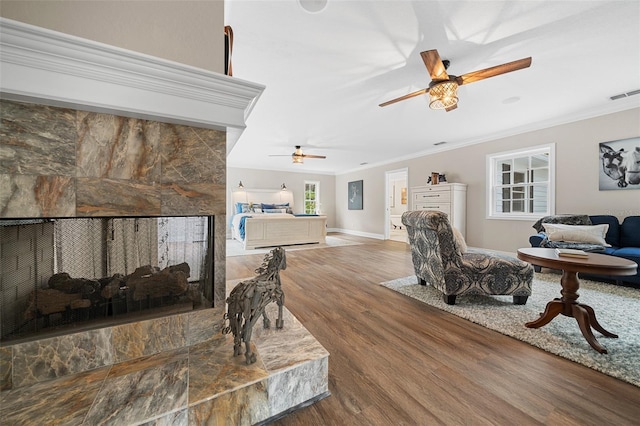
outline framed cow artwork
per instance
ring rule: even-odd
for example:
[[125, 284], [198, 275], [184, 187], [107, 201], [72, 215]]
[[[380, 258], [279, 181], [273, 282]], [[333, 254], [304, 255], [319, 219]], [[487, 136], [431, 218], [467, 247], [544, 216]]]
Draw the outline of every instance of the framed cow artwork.
[[348, 210], [363, 210], [363, 179], [358, 181], [353, 181], [348, 183]]
[[600, 166], [599, 179], [599, 190], [625, 190], [640, 189], [640, 137], [632, 138], [599, 143], [599, 162]]

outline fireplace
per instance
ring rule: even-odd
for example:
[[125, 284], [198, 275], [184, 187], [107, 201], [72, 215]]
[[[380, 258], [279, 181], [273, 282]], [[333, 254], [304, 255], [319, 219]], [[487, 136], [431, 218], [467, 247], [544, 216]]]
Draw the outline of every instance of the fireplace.
[[[0, 182], [2, 335], [10, 340], [0, 343], [0, 416], [13, 424], [39, 424], [48, 417], [70, 424], [95, 424], [107, 421], [118, 424], [177, 423], [259, 423], [328, 395], [328, 353], [293, 317], [287, 317], [287, 327], [274, 335], [253, 337], [259, 353], [270, 353], [250, 369], [233, 354], [233, 339], [222, 333], [225, 290], [226, 160], [264, 86], [13, 21], [0, 17], [0, 113]], [[47, 310], [35, 301], [36, 310], [26, 309], [30, 294], [56, 286], [63, 306]], [[207, 246], [204, 263], [168, 255], [170, 251]], [[152, 295], [146, 291], [162, 271], [179, 276]], [[209, 226], [188, 238], [184, 222], [194, 219]], [[17, 337], [16, 331], [30, 327], [35, 335]], [[23, 291], [7, 284], [24, 281], [31, 283]], [[5, 315], [5, 298], [11, 299], [14, 307]], [[67, 291], [77, 285], [79, 290], [66, 302]], [[188, 288], [198, 288], [197, 292], [182, 291], [186, 274]], [[164, 232], [162, 226], [178, 227], [178, 233]]]
[[213, 217], [205, 216], [182, 217], [85, 218], [0, 220], [0, 261], [3, 265], [0, 275], [1, 342], [10, 342], [17, 339], [42, 338], [70, 331], [74, 332], [157, 316], [180, 313], [214, 306], [213, 267]]
[[[0, 254], [1, 262], [0, 390], [9, 389], [191, 344], [210, 337], [219, 321], [216, 313], [225, 306], [226, 156], [246, 127], [245, 121], [265, 86], [0, 17], [0, 108], [2, 119], [0, 127]], [[195, 220], [208, 226], [189, 242], [182, 231], [165, 234], [163, 226], [178, 227]], [[197, 261], [168, 256], [175, 246], [207, 248]], [[148, 290], [152, 286], [136, 283], [137, 295], [130, 280], [153, 282], [162, 271], [174, 276], [163, 291]], [[86, 364], [78, 361], [75, 350], [88, 344], [101, 350], [88, 352]], [[38, 375], [19, 362], [38, 358]], [[56, 368], [59, 359], [74, 360], [63, 368]], [[41, 297], [55, 286], [54, 298]], [[55, 307], [45, 307], [52, 299], [60, 303]], [[42, 354], [53, 354], [51, 359], [42, 359]]]
[[[39, 334], [62, 333], [132, 321], [136, 317], [145, 318], [169, 315], [224, 303], [225, 287], [224, 257], [226, 189], [225, 133], [217, 130], [23, 102], [0, 100], [2, 111], [3, 152], [10, 161], [0, 161], [0, 201], [3, 269], [1, 273], [2, 315], [1, 342]], [[198, 250], [198, 260], [175, 257], [178, 249]], [[187, 242], [186, 227], [192, 228], [194, 236]], [[25, 247], [34, 249], [33, 253], [22, 253]], [[185, 270], [170, 274], [178, 266]], [[166, 275], [168, 282], [158, 281]]]

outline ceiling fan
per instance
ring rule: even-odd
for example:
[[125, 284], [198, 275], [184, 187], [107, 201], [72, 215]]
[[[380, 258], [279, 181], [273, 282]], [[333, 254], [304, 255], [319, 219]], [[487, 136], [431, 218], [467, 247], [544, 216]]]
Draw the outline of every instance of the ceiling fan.
[[[306, 154], [305, 155], [302, 151], [301, 146], [297, 145], [296, 147], [295, 145], [295, 151], [291, 154], [292, 160], [294, 164], [303, 164], [305, 158], [325, 159], [327, 157], [325, 156]], [[269, 155], [272, 156], [289, 156], [287, 155]]]
[[442, 60], [437, 50], [434, 49], [421, 52], [421, 56], [432, 80], [428, 87], [388, 101], [378, 105], [382, 107], [424, 94], [429, 93], [430, 99], [429, 107], [433, 109], [445, 109], [447, 112], [457, 108], [458, 97], [457, 96], [457, 90], [458, 86], [471, 83], [488, 78], [529, 67], [533, 58], [530, 57], [475, 71], [459, 76], [449, 75], [446, 71], [450, 63], [448, 60]]

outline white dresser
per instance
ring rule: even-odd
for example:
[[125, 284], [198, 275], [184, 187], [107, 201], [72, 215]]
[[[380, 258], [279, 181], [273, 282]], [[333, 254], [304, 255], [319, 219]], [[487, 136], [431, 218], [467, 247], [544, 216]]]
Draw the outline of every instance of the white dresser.
[[411, 187], [411, 210], [420, 210], [424, 209], [431, 210], [438, 210], [448, 215], [450, 223], [461, 232], [461, 234], [466, 238], [466, 193], [467, 185], [459, 183], [445, 183], [441, 184], [415, 187]]

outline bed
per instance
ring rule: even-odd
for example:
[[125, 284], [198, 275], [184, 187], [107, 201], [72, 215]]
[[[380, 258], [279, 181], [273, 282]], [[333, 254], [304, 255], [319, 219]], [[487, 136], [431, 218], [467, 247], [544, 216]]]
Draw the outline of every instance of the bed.
[[[318, 215], [294, 214], [292, 194], [283, 194], [282, 191], [260, 190], [246, 190], [239, 194], [237, 192], [233, 194], [234, 206], [234, 214], [231, 221], [232, 238], [239, 241], [243, 244], [244, 249], [252, 249], [264, 247], [319, 243], [325, 243], [326, 235], [326, 216]], [[236, 201], [243, 198], [253, 201]], [[283, 195], [288, 197], [288, 201], [283, 201]]]

